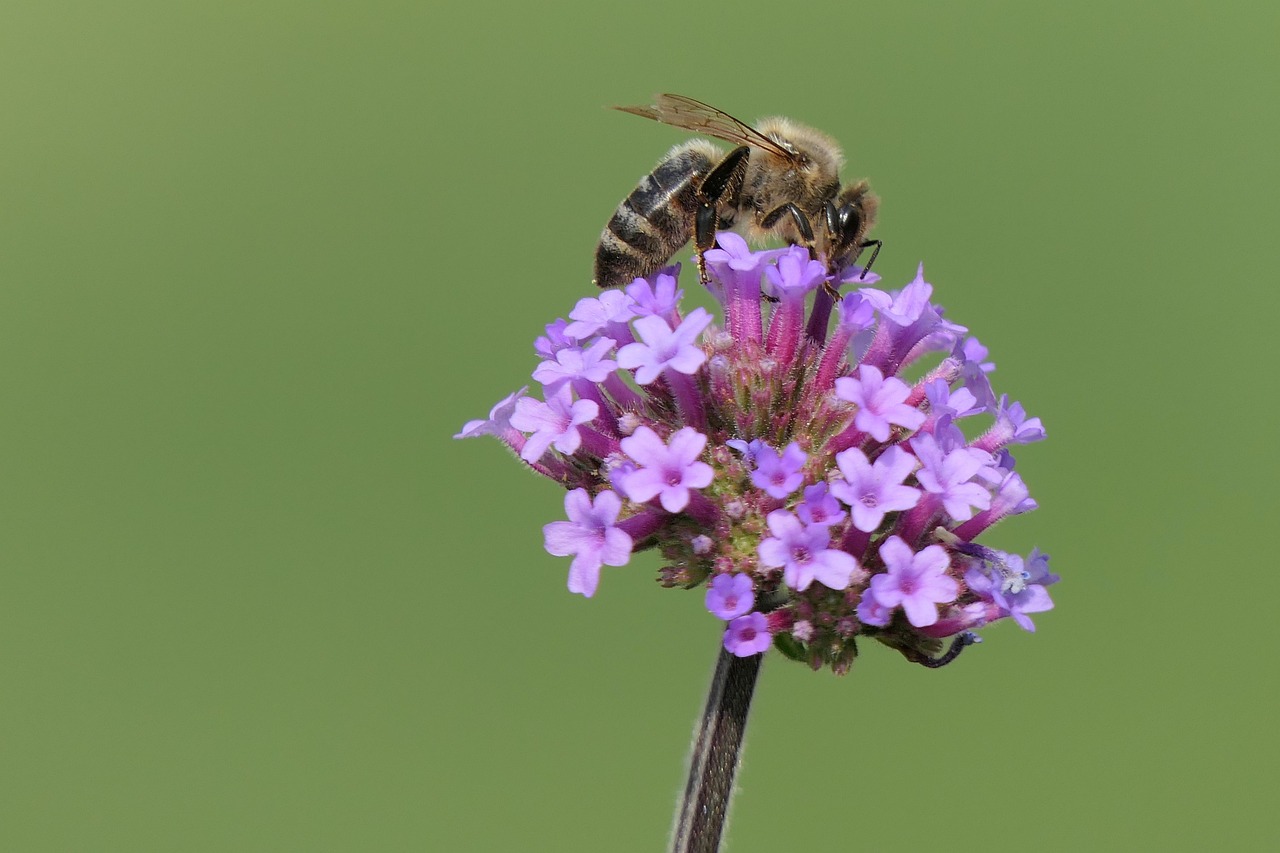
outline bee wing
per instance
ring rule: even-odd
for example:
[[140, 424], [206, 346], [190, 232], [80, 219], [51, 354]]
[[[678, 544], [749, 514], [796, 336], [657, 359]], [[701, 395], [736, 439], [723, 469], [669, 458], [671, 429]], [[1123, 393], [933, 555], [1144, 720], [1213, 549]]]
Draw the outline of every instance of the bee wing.
[[796, 158], [796, 154], [743, 122], [707, 104], [685, 96], [667, 93], [655, 96], [655, 104], [651, 106], [620, 106], [615, 109], [654, 120], [666, 124], [721, 139], [730, 142], [750, 145], [770, 152], [789, 161]]

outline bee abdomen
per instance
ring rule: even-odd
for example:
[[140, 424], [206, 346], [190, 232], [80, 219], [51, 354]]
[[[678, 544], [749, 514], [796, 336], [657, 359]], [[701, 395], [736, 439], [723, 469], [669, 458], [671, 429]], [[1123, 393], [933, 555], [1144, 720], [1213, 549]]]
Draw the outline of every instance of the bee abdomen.
[[695, 211], [697, 184], [711, 169], [717, 150], [705, 142], [695, 141], [677, 147], [648, 175], [644, 177], [617, 209], [603, 231], [596, 255], [595, 282], [600, 287], [620, 286], [659, 269], [690, 239]]

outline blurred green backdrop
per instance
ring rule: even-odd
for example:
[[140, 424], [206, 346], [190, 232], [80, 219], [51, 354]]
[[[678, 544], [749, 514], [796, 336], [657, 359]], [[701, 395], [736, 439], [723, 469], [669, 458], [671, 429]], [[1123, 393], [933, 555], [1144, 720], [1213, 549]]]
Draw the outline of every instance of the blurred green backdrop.
[[940, 301], [992, 349], [997, 384], [1045, 420], [1051, 439], [1018, 455], [1041, 511], [1009, 522], [983, 540], [1011, 550], [1047, 549], [1064, 579], [1035, 637], [1001, 624], [955, 666], [930, 673], [872, 645], [847, 679], [769, 658], [763, 671], [731, 833], [732, 850], [1275, 850], [1276, 680], [1269, 609], [1280, 591], [1264, 525], [1275, 512], [1274, 282], [1280, 17], [1274, 3], [777, 3], [207, 2], [6, 4], [0, 15], [0, 782], [0, 849], [20, 851], [660, 850], [719, 635], [699, 595], [658, 589], [652, 554], [606, 574], [594, 601], [564, 591], [568, 562], [542, 552], [541, 524], [562, 517], [562, 494], [485, 441], [451, 442], [451, 433], [528, 379], [532, 337], [589, 290], [591, 252], [605, 218], [681, 133], [601, 108], [667, 91], [689, 93], [747, 118], [782, 112], [831, 132], [882, 196], [885, 286], [902, 286], [922, 258]]

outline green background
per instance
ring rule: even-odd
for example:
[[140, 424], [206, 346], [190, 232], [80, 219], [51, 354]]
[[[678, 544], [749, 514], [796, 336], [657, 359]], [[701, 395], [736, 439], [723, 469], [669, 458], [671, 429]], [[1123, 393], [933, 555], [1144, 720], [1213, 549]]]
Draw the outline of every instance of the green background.
[[0, 849], [20, 851], [660, 850], [719, 636], [698, 595], [658, 588], [654, 554], [606, 572], [593, 601], [564, 590], [568, 562], [542, 552], [541, 524], [562, 517], [562, 492], [524, 471], [492, 441], [451, 442], [459, 426], [529, 379], [532, 337], [589, 291], [591, 250], [612, 208], [682, 133], [601, 108], [676, 90], [749, 118], [781, 112], [831, 132], [882, 196], [885, 286], [902, 286], [922, 258], [939, 301], [993, 350], [996, 385], [1045, 420], [1051, 439], [1018, 454], [1041, 510], [998, 527], [983, 541], [1010, 550], [1047, 549], [1063, 579], [1034, 637], [1002, 623], [954, 666], [931, 673], [874, 644], [844, 680], [769, 656], [762, 673], [731, 830], [732, 850], [1263, 850], [1277, 846], [1276, 557], [1275, 273], [1280, 14], [1273, 3], [650, 3], [10, 2], [0, 18]]

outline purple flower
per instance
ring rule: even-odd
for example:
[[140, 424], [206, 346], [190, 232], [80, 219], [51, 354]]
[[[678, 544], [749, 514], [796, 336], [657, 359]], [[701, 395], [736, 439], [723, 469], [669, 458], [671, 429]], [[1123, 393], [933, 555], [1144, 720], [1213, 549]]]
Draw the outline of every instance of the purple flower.
[[560, 390], [548, 396], [546, 403], [530, 398], [521, 398], [516, 401], [515, 411], [510, 420], [512, 426], [519, 430], [532, 433], [520, 454], [522, 459], [531, 463], [538, 461], [550, 446], [567, 455], [575, 453], [583, 441], [578, 427], [593, 420], [599, 412], [598, 404], [590, 400], [573, 401], [569, 386], [563, 386]]
[[565, 499], [565, 511], [570, 520], [550, 523], [544, 526], [544, 544], [547, 551], [554, 556], [574, 556], [569, 572], [568, 589], [589, 598], [593, 596], [598, 585], [599, 570], [602, 565], [623, 566], [629, 561], [632, 547], [632, 539], [626, 532], [615, 526], [622, 502], [613, 491], [602, 491], [593, 501], [586, 490], [580, 488], [569, 492]]
[[776, 499], [784, 499], [794, 492], [803, 482], [802, 470], [807, 458], [797, 443], [793, 442], [786, 447], [781, 455], [774, 449], [766, 445], [760, 447], [755, 457], [756, 467], [751, 476], [751, 483]]
[[856, 559], [846, 552], [828, 548], [830, 537], [828, 529], [823, 526], [806, 526], [791, 513], [785, 510], [775, 510], [767, 515], [767, 524], [773, 536], [762, 541], [757, 550], [762, 565], [784, 569], [784, 583], [798, 591], [804, 591], [815, 580], [829, 588], [838, 590], [847, 588], [855, 574], [862, 571]]
[[628, 322], [637, 315], [630, 296], [620, 291], [608, 289], [597, 298], [582, 298], [568, 316], [574, 321], [565, 327], [564, 333], [581, 342], [603, 330], [617, 341], [630, 340], [629, 335], [616, 335], [611, 333], [618, 327], [625, 329]]
[[828, 483], [822, 482], [804, 488], [803, 501], [795, 507], [797, 514], [806, 525], [829, 527], [843, 521], [846, 515], [841, 505], [831, 493]]
[[525, 386], [500, 400], [491, 408], [489, 418], [485, 420], [472, 420], [467, 422], [459, 433], [455, 434], [453, 438], [467, 438], [488, 435], [502, 436], [505, 432], [513, 428], [511, 424], [511, 418], [516, 409], [517, 403], [529, 389]]
[[917, 460], [896, 445], [889, 448], [872, 464], [859, 448], [851, 448], [837, 454], [835, 460], [844, 478], [831, 483], [831, 492], [851, 508], [854, 527], [863, 532], [873, 532], [880, 526], [888, 512], [906, 510], [916, 505], [921, 495], [919, 490], [902, 484], [916, 468]]
[[754, 604], [753, 584], [750, 575], [743, 573], [729, 575], [717, 575], [709, 582], [705, 600], [707, 609], [714, 615], [723, 620], [733, 620], [751, 611]]
[[746, 241], [736, 233], [726, 231], [717, 233], [717, 247], [707, 251], [704, 255], [708, 267], [716, 272], [719, 279], [733, 278], [750, 286], [758, 285], [762, 271], [771, 261], [785, 250], [769, 250], [761, 252], [752, 252]]
[[661, 317], [649, 316], [638, 318], [633, 324], [642, 341], [625, 345], [618, 351], [618, 362], [621, 367], [636, 370], [636, 382], [641, 385], [649, 385], [666, 369], [689, 375], [696, 373], [708, 356], [695, 344], [696, 338], [711, 322], [712, 316], [702, 308], [696, 308], [673, 331]]
[[585, 349], [578, 346], [566, 346], [556, 351], [554, 360], [542, 361], [534, 371], [531, 377], [543, 385], [547, 392], [553, 394], [565, 383], [577, 378], [592, 383], [602, 383], [618, 368], [617, 362], [603, 357], [614, 347], [615, 343], [611, 338], [599, 338]]
[[887, 627], [892, 619], [893, 607], [882, 604], [868, 591], [862, 597], [856, 609], [857, 619], [864, 624], [879, 627]]
[[974, 444], [985, 450], [994, 451], [1009, 444], [1025, 444], [1043, 440], [1046, 434], [1039, 418], [1027, 418], [1024, 408], [1017, 402], [1010, 403], [1007, 395], [1001, 395], [997, 407], [995, 424]]
[[929, 545], [917, 554], [899, 537], [891, 536], [881, 545], [879, 553], [887, 569], [887, 573], [872, 575], [868, 592], [880, 606], [892, 609], [901, 606], [912, 626], [921, 627], [932, 625], [938, 618], [937, 604], [954, 601], [960, 592], [958, 581], [946, 574], [951, 562], [947, 552], [941, 545]]
[[754, 468], [758, 456], [762, 449], [769, 448], [764, 442], [758, 439], [754, 439], [749, 442], [739, 439], [731, 439], [726, 442], [727, 446], [741, 453], [746, 464]]
[[837, 397], [859, 406], [854, 422], [856, 427], [881, 442], [889, 441], [890, 425], [895, 424], [913, 431], [925, 421], [925, 414], [905, 402], [910, 394], [910, 388], [901, 380], [895, 377], [885, 378], [880, 370], [865, 363], [859, 369], [858, 378], [844, 377], [837, 379], [835, 384]]
[[[833, 267], [797, 247], [755, 253], [735, 234], [721, 233], [717, 249], [704, 253], [710, 288], [724, 311], [714, 326], [707, 310], [681, 308], [677, 265], [579, 302], [567, 320], [553, 321], [535, 344], [543, 400], [527, 398], [524, 389], [499, 402], [485, 420], [468, 421], [457, 437], [492, 435], [565, 490], [567, 519], [544, 527], [547, 551], [572, 557], [569, 588], [586, 596], [595, 592], [601, 566], [624, 564], [632, 550], [653, 550], [663, 557], [657, 580], [665, 587], [688, 589], [706, 583], [706, 608], [726, 621], [725, 648], [739, 655], [761, 654], [775, 640], [788, 657], [845, 674], [867, 640], [874, 639], [914, 662], [935, 666], [951, 662], [976, 628], [1006, 616], [1031, 631], [1033, 615], [1053, 607], [1047, 589], [1056, 579], [1039, 551], [1024, 559], [988, 549], [976, 540], [997, 521], [1036, 508], [1009, 448], [1044, 438], [1041, 422], [991, 388], [986, 349], [935, 305], [922, 269], [899, 291], [879, 291], [854, 267]], [[974, 440], [956, 423], [978, 412], [991, 412], [994, 424]], [[823, 282], [851, 285], [857, 291], [839, 299]], [[761, 300], [764, 277], [778, 301]], [[940, 658], [940, 640], [959, 637]], [[925, 365], [921, 356], [936, 352], [942, 356]]]
[[739, 657], [747, 657], [767, 651], [772, 642], [772, 637], [768, 630], [768, 621], [762, 613], [750, 613], [733, 620], [728, 624], [724, 637], [723, 645], [726, 650]]
[[990, 507], [991, 495], [987, 488], [971, 480], [991, 464], [991, 456], [981, 451], [963, 446], [945, 453], [933, 435], [923, 434], [911, 439], [911, 446], [923, 466], [916, 476], [919, 483], [926, 491], [937, 495], [948, 515], [956, 521], [965, 521], [973, 516], [972, 508], [985, 509]]
[[908, 327], [922, 318], [929, 307], [929, 299], [932, 293], [932, 286], [923, 278], [923, 263], [918, 266], [917, 277], [899, 292], [892, 294], [866, 287], [860, 291], [868, 300], [873, 302], [881, 316], [899, 326]]
[[651, 428], [642, 425], [631, 435], [621, 441], [622, 450], [640, 467], [615, 477], [628, 499], [642, 504], [658, 496], [663, 508], [672, 513], [683, 511], [690, 501], [691, 489], [701, 489], [711, 484], [714, 472], [711, 466], [698, 460], [707, 442], [706, 436], [689, 427], [685, 427], [672, 434], [665, 444]]
[[875, 322], [875, 305], [861, 294], [856, 292], [843, 295], [839, 304], [838, 326], [852, 333], [860, 332], [872, 328]]
[[623, 290], [632, 300], [632, 308], [638, 316], [652, 315], [666, 318], [674, 316], [678, 303], [684, 292], [677, 288], [677, 278], [679, 274], [679, 264], [665, 268], [654, 275], [653, 283], [644, 278], [637, 278]]
[[937, 379], [928, 383], [925, 387], [926, 398], [929, 402], [930, 416], [936, 418], [947, 414], [953, 418], [970, 416], [981, 412], [982, 408], [978, 406], [976, 398], [968, 389], [962, 387], [953, 391], [944, 379]]
[[565, 330], [568, 324], [565, 319], [558, 319], [545, 327], [546, 334], [535, 339], [534, 349], [545, 360], [554, 359], [556, 352], [563, 348], [577, 345], [577, 340], [565, 334]]
[[958, 337], [966, 331], [965, 327], [946, 321], [939, 310], [929, 300], [933, 287], [923, 278], [923, 264], [921, 264], [915, 280], [895, 295], [869, 288], [860, 289], [860, 293], [873, 302], [884, 320], [864, 362], [885, 366], [891, 372], [895, 372], [900, 365], [913, 360], [925, 352], [950, 349]]
[[769, 285], [765, 290], [769, 295], [778, 297], [784, 300], [800, 300], [824, 281], [827, 275], [826, 267], [823, 263], [810, 259], [808, 250], [798, 246], [793, 246], [786, 249], [779, 257], [775, 266], [764, 267], [764, 276]]
[[999, 611], [999, 615], [1012, 617], [1017, 624], [1028, 632], [1035, 632], [1035, 624], [1028, 614], [1050, 610], [1055, 606], [1045, 587], [1059, 579], [1048, 572], [1047, 556], [1035, 550], [1025, 563], [1021, 556], [983, 548], [990, 556], [973, 564], [965, 574], [965, 583], [978, 596], [995, 604]]
[[988, 357], [988, 349], [974, 337], [968, 337], [957, 343], [952, 353], [952, 357], [961, 363], [961, 375], [964, 386], [971, 392], [983, 409], [994, 410], [998, 405], [987, 374], [995, 370], [995, 363], [983, 361]]

